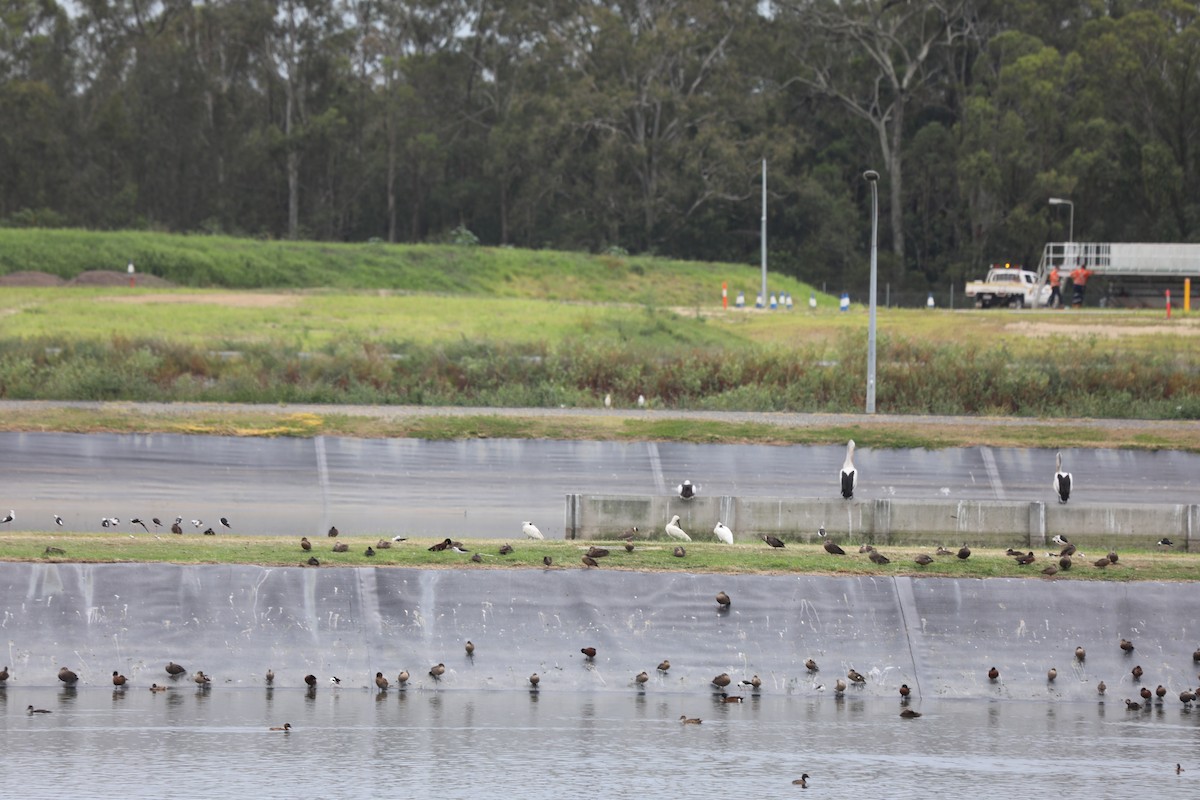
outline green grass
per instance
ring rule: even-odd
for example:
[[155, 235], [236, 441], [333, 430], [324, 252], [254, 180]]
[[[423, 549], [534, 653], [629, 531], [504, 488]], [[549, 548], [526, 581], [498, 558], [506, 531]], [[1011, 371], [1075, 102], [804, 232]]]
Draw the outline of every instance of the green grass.
[[[919, 552], [933, 553], [933, 548], [879, 546], [893, 563], [878, 567], [860, 553], [830, 557], [818, 545], [791, 543], [781, 551], [750, 543], [731, 546], [707, 543], [687, 543], [684, 558], [673, 556], [675, 542], [638, 540], [632, 553], [625, 552], [622, 542], [586, 541], [466, 540], [466, 548], [481, 554], [482, 563], [472, 563], [466, 554], [427, 551], [435, 539], [416, 539], [377, 551], [374, 557], [364, 555], [367, 545], [377, 546], [377, 537], [337, 537], [351, 547], [347, 553], [332, 553], [329, 538], [314, 538], [312, 552], [302, 551], [295, 537], [136, 535], [21, 532], [0, 535], [0, 561], [106, 563], [241, 564], [272, 566], [300, 566], [315, 554], [323, 568], [355, 566], [474, 569], [544, 568], [543, 557], [550, 556], [553, 569], [582, 569], [581, 556], [591, 545], [607, 547], [612, 554], [600, 560], [600, 570], [665, 571], [730, 574], [792, 574], [920, 576], [971, 578], [1005, 577], [1047, 580], [1039, 571], [1055, 560], [1043, 558], [1028, 567], [1020, 567], [1000, 550], [977, 548], [966, 562], [952, 556], [939, 558], [927, 568], [918, 567], [911, 559]], [[1195, 581], [1200, 555], [1125, 550], [1118, 564], [1102, 570], [1084, 561], [1052, 578], [1056, 580], [1125, 581]], [[516, 550], [506, 557], [498, 554], [499, 545], [509, 541]], [[46, 547], [60, 548], [64, 554], [46, 554]]]

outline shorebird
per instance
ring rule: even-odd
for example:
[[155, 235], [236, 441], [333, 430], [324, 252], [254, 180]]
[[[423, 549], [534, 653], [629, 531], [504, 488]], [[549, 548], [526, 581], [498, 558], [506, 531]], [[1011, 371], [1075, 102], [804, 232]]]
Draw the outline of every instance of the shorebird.
[[198, 519], [192, 519], [191, 524], [199, 530], [204, 524], [202, 520]]
[[676, 492], [681, 499], [686, 500], [693, 499], [699, 491], [700, 487], [692, 484], [690, 481], [685, 479], [681, 484], [676, 487]]
[[1060, 451], [1056, 455], [1056, 469], [1053, 481], [1053, 487], [1058, 497], [1060, 503], [1067, 503], [1071, 493], [1073, 482], [1071, 473], [1065, 472], [1062, 468], [1062, 456]]
[[2, 519], [0, 519], [0, 524], [4, 523], [8, 523], [12, 522], [15, 518], [15, 510], [10, 510], [6, 516]]
[[221, 525], [227, 528], [231, 528], [231, 525], [226, 517], [220, 517], [219, 521], [220, 521]]
[[130, 520], [130, 525], [141, 525], [146, 532], [148, 532], [148, 528], [143, 521], [139, 518], [135, 517]]
[[679, 525], [680, 519], [679, 515], [673, 515], [670, 521], [665, 527], [666, 534], [672, 538], [682, 541], [690, 542], [691, 538]]
[[853, 462], [853, 457], [856, 445], [853, 439], [848, 441], [845, 460], [839, 474], [840, 488], [843, 498], [848, 499], [852, 498], [857, 485], [858, 474]]
[[335, 675], [330, 678], [330, 683], [334, 685], [340, 685], [341, 679]]
[[734, 542], [734, 538], [733, 533], [730, 528], [726, 526], [723, 522], [718, 521], [714, 529], [714, 534], [723, 544], [732, 545]]
[[62, 517], [54, 513], [53, 517], [57, 526], [62, 527], [64, 524]]
[[522, 531], [527, 538], [534, 540], [544, 540], [544, 536], [536, 526], [530, 521], [524, 521], [522, 524]]
[[1156, 546], [1163, 547], [1173, 547], [1173, 542], [1169, 538], [1163, 537], [1156, 542]]

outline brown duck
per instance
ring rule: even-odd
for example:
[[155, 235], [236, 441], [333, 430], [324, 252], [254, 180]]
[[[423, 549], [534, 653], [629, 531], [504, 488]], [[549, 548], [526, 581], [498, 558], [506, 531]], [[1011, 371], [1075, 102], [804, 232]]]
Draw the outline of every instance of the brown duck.
[[440, 680], [441, 676], [445, 673], [445, 667], [443, 663], [439, 663], [430, 668], [429, 675], [436, 680]]
[[303, 537], [300, 541], [300, 545], [303, 551], [309, 551], [313, 548], [307, 537]]
[[729, 686], [732, 681], [731, 677], [726, 673], [722, 673], [712, 679], [711, 683], [716, 686], [722, 688]]
[[906, 708], [900, 711], [899, 717], [907, 719], [913, 719], [921, 717], [921, 713], [912, 709]]
[[643, 671], [636, 675], [634, 680], [639, 686], [645, 684], [649, 679], [647, 672]]
[[683, 724], [691, 724], [698, 725], [702, 723], [702, 720], [698, 718], [688, 718], [685, 714], [680, 716], [680, 722]]
[[913, 559], [915, 563], [920, 566], [927, 566], [932, 563], [935, 559], [927, 554], [920, 554]]
[[533, 688], [537, 688], [540, 682], [540, 678], [537, 673], [534, 673], [529, 676], [529, 682]]
[[281, 726], [270, 727], [269, 730], [272, 731], [281, 731], [286, 733], [290, 731], [291, 727], [290, 723], [285, 723]]
[[988, 678], [992, 681], [996, 681], [1000, 674], [997, 668], [993, 666], [989, 669], [988, 673]]
[[120, 675], [118, 671], [114, 670], [112, 674], [112, 681], [113, 685], [119, 687], [123, 686], [127, 683], [125, 676]]
[[377, 672], [375, 678], [375, 683], [378, 689], [382, 691], [387, 691], [389, 687], [389, 681], [383, 676], [382, 672]]
[[763, 541], [773, 548], [785, 548], [785, 543], [776, 536], [768, 534], [761, 535]]
[[721, 590], [716, 596], [716, 602], [723, 608], [728, 608], [731, 604], [731, 600], [728, 594]]
[[580, 652], [586, 657], [586, 660], [591, 661], [596, 657], [597, 651], [595, 647], [589, 647], [591, 646], [582, 648]]
[[402, 687], [406, 684], [410, 677], [410, 673], [406, 670], [402, 670], [398, 675], [397, 682]]
[[848, 678], [855, 684], [861, 684], [865, 683], [865, 677], [857, 671], [853, 669], [849, 669], [847, 675]]
[[65, 667], [61, 667], [58, 673], [59, 680], [68, 685], [74, 685], [78, 680], [77, 674]]

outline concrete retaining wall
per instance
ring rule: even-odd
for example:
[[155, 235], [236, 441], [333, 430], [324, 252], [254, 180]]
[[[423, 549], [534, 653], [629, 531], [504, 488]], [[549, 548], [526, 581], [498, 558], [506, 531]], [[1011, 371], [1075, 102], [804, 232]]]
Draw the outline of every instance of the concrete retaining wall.
[[[320, 677], [320, 692], [332, 691], [330, 675], [342, 678], [341, 691], [373, 690], [374, 673], [412, 672], [411, 690], [527, 690], [529, 673], [542, 675], [541, 691], [637, 691], [632, 678], [644, 669], [651, 676], [646, 693], [709, 693], [711, 677], [726, 671], [737, 681], [759, 674], [765, 695], [830, 696], [836, 680], [853, 667], [868, 678], [848, 695], [893, 697], [902, 682], [922, 696], [1094, 700], [1099, 679], [1109, 684], [1109, 703], [1137, 697], [1131, 667], [1144, 666], [1142, 684], [1178, 690], [1197, 684], [1192, 652], [1200, 645], [1200, 624], [1188, 611], [1200, 602], [1200, 584], [1108, 583], [1022, 579], [965, 580], [929, 578], [711, 575], [570, 570], [441, 570], [141, 565], [5, 564], [0, 569], [0, 599], [10, 678], [4, 694], [18, 708], [22, 686], [58, 686], [57, 669], [65, 665], [81, 674], [81, 688], [109, 688], [112, 669], [123, 671], [134, 690], [169, 681], [163, 668], [169, 659], [214, 676], [211, 691], [263, 687], [266, 668], [274, 668], [276, 690], [303, 690], [307, 672]], [[722, 613], [713, 599], [718, 590], [730, 593], [733, 606]], [[440, 661], [448, 671], [436, 685], [426, 671]], [[1117, 646], [1122, 636], [1134, 641], [1136, 650], [1127, 656]], [[586, 645], [599, 649], [590, 665], [579, 651]], [[1084, 663], [1073, 658], [1077, 644], [1088, 649]], [[668, 674], [655, 670], [662, 658], [672, 661]], [[985, 675], [992, 665], [1002, 674], [994, 684]], [[464, 654], [468, 638], [477, 646], [473, 659]], [[815, 658], [821, 670], [811, 674], [803, 664]], [[1045, 679], [1050, 666], [1060, 673], [1053, 685]], [[196, 691], [186, 679], [176, 689]]]
[[921, 543], [998, 543], [1039, 547], [1059, 533], [1083, 545], [1121, 546], [1135, 544], [1148, 547], [1162, 537], [1170, 538], [1179, 552], [1191, 549], [1193, 538], [1200, 547], [1200, 505], [1100, 505], [1005, 501], [964, 501], [788, 499], [741, 497], [698, 497], [686, 502], [674, 496], [615, 496], [570, 494], [566, 499], [565, 527], [567, 539], [611, 539], [636, 525], [641, 536], [663, 537], [663, 527], [676, 513], [681, 519], [680, 526], [696, 540], [712, 540], [712, 528], [721, 520], [735, 532], [735, 540], [755, 540], [767, 533], [788, 540], [812, 542], [821, 526], [839, 538], [883, 544]]

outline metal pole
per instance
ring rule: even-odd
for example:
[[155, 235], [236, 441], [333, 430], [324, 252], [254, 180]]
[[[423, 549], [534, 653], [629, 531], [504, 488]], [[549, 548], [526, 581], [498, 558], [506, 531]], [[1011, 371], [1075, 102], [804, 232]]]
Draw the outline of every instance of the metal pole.
[[877, 186], [879, 175], [875, 170], [867, 170], [862, 176], [870, 183], [872, 196], [870, 268], [868, 355], [866, 397], [866, 414], [874, 414], [876, 409], [876, 303], [877, 287], [877, 237], [878, 229]]
[[761, 229], [761, 291], [762, 301], [765, 307], [767, 303], [767, 182], [767, 162], [763, 158], [762, 165], [762, 206]]

